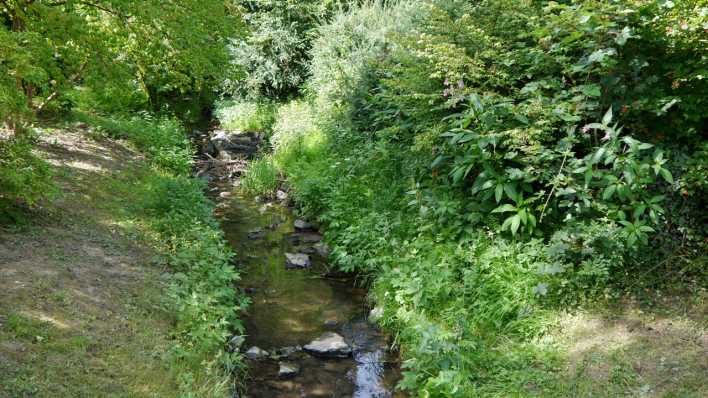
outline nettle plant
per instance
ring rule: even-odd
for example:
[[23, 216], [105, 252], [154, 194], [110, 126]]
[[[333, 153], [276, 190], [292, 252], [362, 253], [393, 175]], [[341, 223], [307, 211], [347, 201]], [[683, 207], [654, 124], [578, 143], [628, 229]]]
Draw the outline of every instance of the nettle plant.
[[577, 127], [568, 128], [566, 135], [552, 146], [541, 140], [533, 141], [528, 138], [528, 133], [509, 121], [524, 118], [523, 114], [515, 113], [513, 105], [507, 102], [486, 102], [473, 93], [469, 98], [468, 109], [452, 117], [454, 128], [441, 135], [446, 140], [447, 148], [433, 161], [432, 168], [449, 166], [449, 180], [452, 185], [464, 187], [476, 204], [475, 208], [487, 216], [499, 215], [499, 231], [508, 231], [512, 235], [539, 236], [556, 230], [565, 223], [586, 220], [602, 220], [622, 226], [622, 233], [629, 247], [636, 247], [638, 243], [647, 243], [649, 233], [653, 232], [663, 212], [662, 203], [664, 196], [655, 193], [661, 179], [673, 185], [673, 178], [666, 166], [667, 160], [663, 152], [652, 145], [623, 134], [622, 127], [612, 123], [613, 115], [611, 107], [605, 114], [601, 122], [587, 124], [578, 131]]

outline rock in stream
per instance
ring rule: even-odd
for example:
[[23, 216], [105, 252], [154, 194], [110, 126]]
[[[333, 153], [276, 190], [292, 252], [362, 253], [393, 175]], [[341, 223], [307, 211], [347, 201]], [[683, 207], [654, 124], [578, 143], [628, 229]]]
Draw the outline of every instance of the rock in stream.
[[303, 347], [304, 350], [315, 356], [327, 358], [346, 358], [350, 356], [352, 352], [351, 347], [347, 344], [342, 336], [333, 332], [327, 332]]
[[311, 263], [309, 256], [307, 254], [299, 253], [285, 253], [286, 261], [286, 269], [299, 269], [306, 268], [310, 267]]

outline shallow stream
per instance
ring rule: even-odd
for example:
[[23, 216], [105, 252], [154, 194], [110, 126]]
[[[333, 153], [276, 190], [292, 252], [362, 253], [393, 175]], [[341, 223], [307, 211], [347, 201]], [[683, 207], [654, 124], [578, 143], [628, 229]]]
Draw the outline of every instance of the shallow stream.
[[[365, 300], [366, 291], [355, 286], [352, 280], [329, 276], [320, 234], [309, 228], [295, 230], [293, 217], [288, 208], [276, 203], [258, 203], [249, 198], [237, 196], [230, 199], [219, 213], [227, 239], [237, 252], [242, 279], [240, 285], [253, 300], [244, 317], [247, 336], [241, 350], [246, 351], [255, 346], [268, 352], [250, 350], [258, 353], [259, 359], [248, 359], [249, 375], [246, 385], [247, 397], [348, 397], [365, 398], [402, 396], [392, 391], [400, 375], [394, 356], [388, 352], [388, 338], [366, 320], [368, 309]], [[327, 332], [340, 334], [353, 351], [347, 358], [321, 358], [302, 350], [303, 346]], [[306, 269], [286, 269], [286, 253], [307, 255], [312, 264]]]

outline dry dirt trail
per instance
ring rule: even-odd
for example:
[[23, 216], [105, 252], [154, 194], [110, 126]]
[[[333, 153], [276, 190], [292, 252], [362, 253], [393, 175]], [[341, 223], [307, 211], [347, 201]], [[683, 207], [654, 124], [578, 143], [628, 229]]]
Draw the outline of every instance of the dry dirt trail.
[[143, 157], [120, 142], [104, 139], [92, 139], [85, 125], [70, 130], [56, 129], [44, 135], [38, 149], [57, 169], [56, 179], [62, 191], [59, 198], [30, 215], [25, 226], [0, 228], [0, 397], [18, 397], [177, 396], [176, 388], [161, 358], [168, 346], [171, 319], [160, 304], [163, 285], [161, 270], [150, 264], [151, 253], [133, 238], [123, 216], [131, 199], [123, 189], [130, 186], [131, 176], [145, 166]]

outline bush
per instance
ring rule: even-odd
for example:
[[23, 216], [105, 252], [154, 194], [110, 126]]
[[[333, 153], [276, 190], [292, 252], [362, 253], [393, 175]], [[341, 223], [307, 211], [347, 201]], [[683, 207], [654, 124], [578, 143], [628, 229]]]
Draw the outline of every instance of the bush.
[[222, 127], [228, 130], [245, 132], [250, 131], [269, 133], [274, 120], [274, 105], [269, 103], [259, 102], [261, 103], [242, 101], [225, 101], [217, 104], [216, 115]]
[[49, 164], [31, 152], [36, 144], [36, 134], [31, 131], [24, 131], [8, 137], [0, 137], [0, 219], [16, 222], [20, 220], [19, 206], [27, 206], [31, 207], [37, 204], [42, 200], [53, 197], [57, 192], [57, 188], [52, 180], [52, 172]]
[[232, 62], [244, 72], [245, 76], [242, 80], [228, 81], [225, 85], [226, 92], [234, 96], [251, 98], [262, 96], [273, 99], [286, 99], [297, 94], [308, 75], [308, 67], [311, 31], [316, 25], [318, 19], [324, 17], [329, 6], [333, 6], [337, 2], [322, 2], [318, 0], [302, 0], [295, 2], [284, 0], [263, 0], [256, 2], [243, 0], [243, 6], [246, 12], [244, 18], [249, 28], [249, 35], [245, 38], [234, 41], [230, 47]]
[[[427, 396], [526, 395], [525, 382], [552, 388], [560, 358], [552, 347], [539, 343], [550, 309], [618, 295], [621, 287], [633, 284], [637, 273], [657, 272], [655, 281], [664, 276], [671, 255], [699, 262], [704, 229], [689, 220], [704, 219], [689, 202], [701, 204], [703, 193], [702, 129], [707, 120], [696, 108], [703, 107], [708, 90], [696, 60], [702, 60], [698, 16], [707, 12], [695, 3], [618, 2], [440, 1], [371, 3], [335, 14], [313, 43], [310, 88], [312, 108], [296, 103], [283, 110], [278, 119], [304, 121], [304, 127], [286, 128], [297, 123], [276, 121], [273, 161], [287, 177], [302, 211], [324, 224], [334, 260], [342, 270], [360, 272], [373, 279], [376, 300], [386, 311], [382, 322], [399, 332], [406, 372], [401, 386]], [[665, 215], [682, 205], [681, 220]]]

